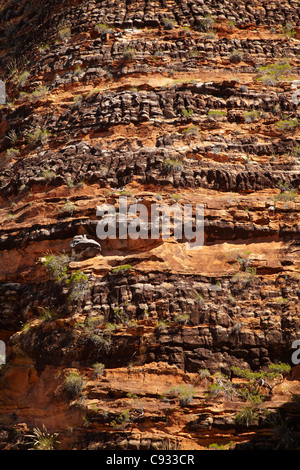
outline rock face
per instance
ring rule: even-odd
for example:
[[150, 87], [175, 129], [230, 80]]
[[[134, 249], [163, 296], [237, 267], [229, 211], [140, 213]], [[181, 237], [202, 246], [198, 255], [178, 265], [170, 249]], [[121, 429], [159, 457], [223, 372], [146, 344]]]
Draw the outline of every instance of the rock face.
[[[292, 362], [293, 342], [300, 340], [299, 301], [300, 296], [299, 219], [300, 154], [299, 77], [300, 26], [298, 2], [283, 0], [254, 2], [182, 0], [31, 1], [0, 1], [0, 66], [8, 101], [0, 108], [0, 340], [6, 343], [6, 362], [0, 370], [0, 449], [28, 449], [33, 445], [27, 435], [45, 426], [49, 434], [58, 433], [59, 449], [207, 449], [210, 445], [249, 449], [297, 448], [300, 440], [299, 399], [299, 366]], [[152, 205], [204, 205], [204, 245], [200, 250], [190, 249], [186, 234], [175, 235], [175, 217], [170, 219], [170, 237], [122, 237], [118, 230], [115, 237], [99, 240], [97, 206], [106, 205], [121, 219], [121, 196], [126, 197], [127, 208], [142, 204], [147, 212], [140, 227], [150, 227]], [[127, 223], [135, 222], [140, 214], [130, 214]]]

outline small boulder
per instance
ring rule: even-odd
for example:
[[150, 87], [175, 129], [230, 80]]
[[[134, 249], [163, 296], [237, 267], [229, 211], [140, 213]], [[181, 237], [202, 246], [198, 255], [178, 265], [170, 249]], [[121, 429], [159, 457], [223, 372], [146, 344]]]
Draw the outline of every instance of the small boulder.
[[71, 253], [72, 258], [77, 260], [81, 260], [91, 258], [97, 256], [101, 254], [101, 245], [96, 241], [88, 237], [84, 233], [84, 235], [75, 235], [70, 243]]

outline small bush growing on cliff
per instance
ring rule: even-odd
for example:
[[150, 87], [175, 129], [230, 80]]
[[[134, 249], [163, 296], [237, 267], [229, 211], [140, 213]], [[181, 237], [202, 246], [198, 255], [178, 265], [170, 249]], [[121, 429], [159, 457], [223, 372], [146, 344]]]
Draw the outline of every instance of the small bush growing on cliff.
[[15, 130], [10, 130], [7, 135], [7, 139], [11, 142], [11, 144], [15, 145], [16, 144], [18, 140], [18, 136]]
[[218, 119], [226, 116], [227, 115], [226, 111], [219, 110], [215, 109], [210, 109], [208, 113], [208, 119], [212, 118], [213, 119]]
[[209, 384], [207, 394], [206, 392], [206, 397], [215, 399], [216, 398], [220, 395], [222, 395], [228, 398], [232, 399], [233, 395], [235, 395], [235, 390], [232, 383], [231, 382], [225, 375], [221, 374], [214, 374], [212, 377], [214, 381], [213, 383]]
[[289, 156], [293, 158], [293, 159], [300, 160], [300, 145], [297, 145], [297, 146], [293, 148], [289, 154]]
[[42, 85], [38, 87], [30, 94], [29, 99], [32, 101], [37, 101], [42, 99], [46, 96], [48, 92], [48, 88], [46, 86], [42, 86]]
[[248, 112], [243, 113], [245, 114], [243, 115], [246, 123], [250, 123], [259, 119], [259, 112], [256, 110], [252, 110]]
[[247, 427], [252, 424], [258, 419], [258, 415], [257, 411], [254, 406], [249, 405], [244, 407], [236, 414], [235, 419], [236, 423], [240, 425], [244, 425]]
[[270, 64], [258, 68], [258, 76], [257, 80], [260, 81], [266, 85], [270, 86], [275, 85], [280, 81], [285, 81], [289, 79], [289, 73], [291, 69], [290, 64], [286, 61], [280, 61], [274, 64]]
[[165, 30], [172, 30], [174, 26], [174, 20], [170, 18], [164, 18], [163, 21], [163, 25]]
[[182, 109], [182, 111], [181, 112], [184, 117], [190, 117], [194, 114], [194, 110], [191, 108], [187, 109]]
[[112, 273], [118, 274], [119, 273], [126, 273], [129, 269], [133, 268], [133, 266], [129, 264], [125, 265], [122, 265], [112, 269]]
[[57, 175], [54, 171], [50, 170], [45, 170], [41, 173], [41, 177], [47, 181], [48, 182], [52, 181], [53, 180], [57, 177]]
[[41, 320], [45, 321], [50, 321], [54, 318], [55, 314], [54, 310], [53, 312], [49, 307], [40, 307], [41, 313]]
[[285, 120], [281, 120], [276, 122], [275, 125], [276, 129], [280, 131], [290, 131], [294, 130], [298, 127], [300, 126], [300, 120], [298, 119], [287, 119]]
[[9, 160], [15, 157], [19, 154], [19, 150], [12, 148], [8, 148], [6, 152], [6, 156]]
[[233, 448], [234, 448], [235, 444], [233, 441], [231, 441], [225, 444], [221, 444], [213, 443], [208, 446], [209, 450], [229, 450]]
[[64, 380], [63, 387], [63, 388], [65, 392], [70, 398], [74, 398], [79, 395], [80, 395], [84, 387], [84, 380], [80, 374], [76, 372], [72, 371], [70, 371], [66, 376]]
[[198, 372], [199, 378], [200, 380], [205, 379], [210, 376], [210, 373], [208, 369], [199, 369]]
[[60, 208], [59, 213], [63, 215], [73, 215], [77, 208], [77, 206], [68, 199], [67, 199], [65, 204]]
[[38, 127], [32, 132], [28, 133], [27, 138], [28, 143], [31, 145], [37, 144], [39, 142], [44, 145], [47, 141], [49, 136], [49, 132], [47, 129]]
[[82, 95], [78, 95], [73, 98], [72, 110], [79, 109], [82, 104], [83, 100], [83, 96]]
[[21, 74], [16, 77], [16, 82], [21, 86], [23, 86], [26, 82], [29, 76], [30, 76], [30, 72], [26, 70], [21, 73]]
[[103, 333], [104, 334], [90, 334], [88, 337], [89, 340], [98, 351], [103, 351], [107, 354], [111, 352], [113, 345], [112, 341], [111, 334], [107, 334]]
[[285, 183], [279, 182], [277, 186], [280, 190], [280, 193], [276, 195], [273, 199], [275, 201], [282, 201], [286, 202], [291, 201], [298, 197], [298, 192], [287, 183]]
[[162, 319], [158, 319], [157, 325], [155, 329], [156, 332], [161, 332], [166, 330], [169, 326], [169, 325], [168, 321]]
[[71, 275], [66, 281], [66, 283], [69, 288], [69, 299], [72, 300], [79, 300], [83, 298], [86, 294], [88, 290], [88, 278], [86, 274], [79, 270], [75, 271], [77, 272], [71, 274]]
[[203, 32], [208, 32], [214, 26], [215, 20], [210, 16], [212, 15], [204, 15], [206, 16], [202, 19], [197, 21], [197, 22], [196, 26]]
[[95, 26], [95, 29], [98, 33], [105, 34], [105, 33], [108, 34], [112, 32], [113, 32], [113, 27], [110, 26], [104, 23], [100, 23]]
[[173, 318], [174, 322], [176, 322], [185, 325], [189, 323], [190, 319], [190, 316], [191, 315], [182, 313], [180, 314], [175, 315], [174, 320]]
[[129, 409], [126, 409], [120, 413], [115, 419], [111, 421], [110, 425], [117, 430], [121, 430], [125, 428], [126, 428], [126, 426], [132, 422], [131, 415], [131, 413]]
[[165, 170], [169, 173], [177, 172], [181, 172], [183, 169], [183, 164], [181, 160], [167, 158], [164, 162], [163, 165]]
[[57, 282], [62, 282], [67, 276], [67, 268], [69, 261], [69, 257], [67, 254], [55, 255], [52, 254], [45, 256], [44, 266], [51, 272], [52, 276], [56, 281]]
[[238, 394], [252, 404], [259, 405], [264, 399], [263, 390], [268, 390], [270, 395], [274, 386], [277, 385], [283, 381], [284, 376], [288, 374], [291, 368], [289, 365], [281, 362], [277, 364], [270, 364], [266, 370], [261, 370], [256, 372], [246, 369], [242, 369], [238, 367], [232, 367], [232, 371], [235, 376], [247, 379], [249, 381], [238, 389]]
[[238, 63], [242, 61], [243, 59], [243, 52], [240, 50], [235, 50], [230, 54], [229, 58], [230, 62], [234, 63]]
[[192, 401], [195, 394], [195, 390], [193, 386], [189, 384], [187, 385], [182, 384], [176, 387], [172, 387], [166, 394], [170, 396], [174, 396], [178, 397], [180, 405], [182, 406], [186, 406], [190, 404], [191, 404]]
[[96, 378], [103, 375], [103, 372], [105, 368], [105, 365], [102, 363], [97, 363], [93, 364], [94, 373], [94, 377]]
[[56, 450], [58, 446], [59, 442], [57, 439], [58, 435], [58, 433], [54, 433], [52, 434], [48, 432], [44, 425], [43, 424], [42, 430], [38, 428], [34, 428], [32, 433], [34, 434], [25, 436], [33, 439], [31, 450]]
[[134, 59], [136, 54], [135, 50], [132, 47], [128, 47], [125, 51], [124, 49], [123, 55], [123, 59], [127, 61], [132, 60]]
[[60, 40], [64, 40], [70, 38], [71, 34], [71, 28], [69, 27], [62, 27], [58, 32], [58, 36]]
[[197, 126], [191, 126], [187, 128], [182, 130], [182, 135], [183, 133], [184, 138], [188, 138], [195, 137], [199, 136], [199, 127]]
[[296, 32], [292, 23], [288, 22], [284, 25], [282, 25], [281, 30], [281, 34], [289, 38], [294, 38], [296, 34]]

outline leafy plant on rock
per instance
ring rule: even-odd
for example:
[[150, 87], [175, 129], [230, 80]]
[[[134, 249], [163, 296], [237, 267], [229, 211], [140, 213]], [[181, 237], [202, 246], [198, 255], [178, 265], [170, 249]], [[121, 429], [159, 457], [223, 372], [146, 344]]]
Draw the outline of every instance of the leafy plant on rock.
[[271, 86], [275, 85], [281, 81], [286, 81], [290, 79], [289, 72], [290, 74], [291, 68], [289, 62], [285, 61], [279, 61], [274, 64], [270, 64], [258, 68], [258, 76], [257, 80], [260, 81], [266, 85]]
[[69, 288], [69, 299], [74, 300], [79, 300], [83, 298], [86, 294], [88, 290], [88, 278], [86, 274], [79, 270], [78, 270], [74, 273], [72, 273], [70, 277], [66, 280], [66, 284]]
[[84, 383], [85, 383], [83, 378], [79, 373], [74, 371], [69, 371], [71, 372], [68, 372], [64, 380], [63, 384], [63, 388], [65, 392], [68, 396], [70, 398], [74, 398], [79, 395], [80, 395], [84, 387]]
[[52, 254], [45, 256], [45, 259], [43, 263], [46, 268], [50, 271], [52, 276], [56, 282], [60, 283], [67, 278], [67, 269], [69, 262], [69, 257], [67, 254], [63, 254], [57, 255]]
[[44, 425], [43, 425], [42, 429], [36, 428], [33, 429], [33, 433], [32, 435], [28, 435], [26, 436], [32, 439], [32, 443], [31, 448], [33, 450], [56, 450], [58, 446], [59, 442], [57, 439], [58, 435], [58, 433], [52, 433], [54, 434], [49, 433]]

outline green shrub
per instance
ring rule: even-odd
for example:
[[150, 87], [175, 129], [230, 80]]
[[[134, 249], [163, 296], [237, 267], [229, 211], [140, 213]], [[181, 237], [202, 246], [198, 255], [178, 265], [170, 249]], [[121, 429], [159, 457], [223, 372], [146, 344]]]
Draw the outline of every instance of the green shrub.
[[233, 29], [236, 25], [234, 20], [229, 20], [228, 19], [227, 24], [230, 29]]
[[100, 23], [95, 26], [95, 30], [99, 33], [109, 33], [113, 31], [113, 27], [111, 27], [104, 23]]
[[240, 50], [235, 50], [230, 54], [229, 58], [230, 62], [234, 63], [238, 63], [242, 61], [243, 59], [243, 52]]
[[82, 95], [78, 95], [73, 98], [72, 110], [73, 109], [79, 109], [82, 104], [83, 98], [83, 96]]
[[191, 315], [182, 313], [180, 314], [175, 315], [174, 320], [173, 318], [174, 322], [175, 322], [186, 325], [187, 324], [188, 324], [190, 320], [190, 316]]
[[41, 431], [38, 427], [33, 429], [33, 433], [32, 435], [28, 435], [25, 437], [30, 437], [33, 441], [31, 449], [36, 450], [56, 450], [58, 446], [59, 442], [57, 439], [58, 435], [57, 433], [52, 433], [54, 434], [48, 433], [48, 432], [44, 425], [43, 426]]
[[41, 177], [47, 181], [48, 182], [49, 182], [56, 178], [57, 176], [57, 175], [54, 171], [50, 170], [45, 170], [41, 173]]
[[58, 36], [60, 40], [70, 39], [69, 38], [71, 37], [71, 28], [69, 27], [62, 27], [58, 32]]
[[181, 112], [184, 117], [190, 117], [194, 114], [194, 110], [190, 108], [188, 109], [182, 109], [182, 111]]
[[88, 335], [88, 340], [93, 343], [94, 347], [98, 349], [98, 351], [104, 351], [107, 355], [111, 352], [113, 345], [112, 339], [111, 337], [111, 333], [106, 334], [106, 332], [101, 333], [103, 334], [93, 334]]
[[258, 77], [257, 79], [265, 84], [270, 86], [275, 85], [280, 81], [285, 81], [291, 78], [289, 75], [291, 68], [290, 64], [286, 61], [280, 61], [274, 64], [269, 64], [265, 66], [258, 68]]
[[179, 402], [181, 406], [185, 406], [190, 405], [192, 401], [195, 394], [195, 390], [193, 386], [189, 384], [187, 385], [182, 384], [176, 387], [172, 387], [166, 394], [168, 396], [175, 396], [179, 398]]
[[19, 150], [13, 148], [9, 148], [6, 152], [6, 155], [8, 159], [11, 159], [17, 156], [20, 152]]
[[199, 377], [201, 380], [206, 378], [210, 376], [210, 373], [208, 369], [199, 369], [198, 371]]
[[47, 142], [49, 136], [49, 132], [47, 129], [38, 127], [32, 132], [28, 133], [27, 139], [29, 144], [33, 145], [39, 142], [43, 144]]
[[217, 398], [220, 394], [228, 398], [232, 399], [233, 395], [235, 395], [235, 390], [231, 382], [228, 378], [224, 376], [216, 379], [216, 382], [209, 384], [208, 389], [206, 396], [209, 398]]
[[16, 144], [18, 140], [18, 136], [15, 130], [10, 130], [7, 135], [8, 140], [12, 143], [11, 144], [15, 145]]
[[52, 320], [54, 316], [54, 312], [48, 307], [41, 307], [41, 312], [42, 310], [41, 316], [41, 320], [46, 321], [50, 321]]
[[45, 86], [40, 85], [39, 87], [30, 94], [29, 99], [32, 101], [37, 101], [44, 98], [47, 94], [48, 92], [48, 88]]
[[164, 18], [163, 21], [163, 25], [165, 30], [172, 30], [174, 26], [174, 20], [169, 18]]
[[209, 15], [204, 15], [206, 16], [202, 19], [197, 21], [197, 26], [202, 32], [206, 32], [210, 30], [214, 26], [215, 20]]
[[132, 60], [134, 59], [136, 54], [135, 50], [132, 47], [128, 47], [125, 51], [124, 49], [123, 55], [123, 59], [127, 61]]
[[157, 325], [155, 329], [157, 332], [161, 332], [166, 330], [169, 326], [169, 322], [165, 320], [161, 319], [158, 319]]
[[69, 262], [69, 256], [65, 254], [57, 255], [57, 256], [52, 254], [50, 255], [45, 256], [44, 266], [51, 272], [53, 278], [59, 283], [66, 279], [67, 277], [67, 269]]
[[112, 273], [125, 273], [129, 270], [133, 268], [133, 266], [129, 264], [125, 265], [122, 265], [112, 269]]
[[276, 122], [275, 125], [276, 129], [280, 131], [290, 131], [294, 130], [298, 127], [300, 126], [300, 120], [298, 119], [287, 119], [285, 120], [281, 120]]
[[182, 134], [186, 137], [195, 137], [199, 135], [199, 128], [196, 126], [192, 126], [187, 128], [183, 130], [182, 129]]
[[246, 123], [250, 123], [259, 119], [259, 112], [255, 110], [252, 110], [248, 112], [245, 112], [243, 116], [244, 116], [245, 120]]
[[289, 155], [291, 157], [297, 160], [299, 160], [300, 158], [300, 145], [298, 145], [294, 147], [291, 151]]
[[76, 372], [70, 371], [66, 376], [64, 380], [63, 387], [64, 390], [67, 395], [71, 398], [73, 398], [81, 394], [84, 387], [84, 380], [80, 374]]
[[102, 363], [97, 363], [93, 364], [94, 373], [94, 377], [96, 378], [103, 375], [103, 372], [105, 368], [105, 365]]
[[221, 444], [213, 443], [208, 446], [209, 450], [217, 450], [221, 451], [228, 450], [234, 447], [234, 443], [235, 442], [231, 441], [225, 444]]
[[287, 190], [282, 192], [278, 194], [273, 198], [275, 202], [276, 201], [285, 201], [283, 202], [294, 201], [298, 196], [298, 194], [296, 190], [292, 189], [293, 190]]
[[77, 208], [77, 206], [68, 199], [67, 199], [66, 203], [60, 208], [59, 213], [65, 215], [73, 215]]
[[17, 78], [16, 76], [16, 81], [20, 86], [24, 86], [27, 80], [30, 75], [30, 72], [25, 70], [26, 71], [23, 71]]
[[252, 424], [257, 420], [258, 416], [256, 409], [252, 406], [249, 405], [244, 407], [236, 414], [235, 419], [235, 420], [238, 425], [244, 425], [247, 427]]
[[112, 420], [110, 424], [112, 427], [118, 430], [122, 430], [123, 429], [129, 424], [132, 422], [131, 415], [131, 413], [129, 409], [126, 409], [120, 413], [116, 418], [117, 419]]
[[69, 288], [69, 298], [70, 300], [74, 300], [76, 301], [82, 299], [86, 294], [88, 290], [88, 278], [86, 274], [79, 270], [78, 270], [74, 273], [72, 273], [70, 277], [66, 280], [66, 284]]
[[285, 36], [289, 38], [294, 38], [296, 35], [296, 30], [294, 28], [293, 24], [292, 24], [288, 22], [284, 25], [282, 25], [281, 29], [281, 33]]
[[247, 393], [245, 394], [254, 394], [260, 393], [257, 387], [258, 383], [265, 384], [272, 391], [272, 386], [266, 382], [267, 380], [271, 381], [275, 380], [276, 382], [281, 381], [284, 375], [288, 374], [291, 369], [291, 365], [280, 362], [277, 364], [270, 364], [267, 369], [254, 372], [248, 369], [242, 369], [238, 367], [232, 367], [232, 372], [237, 376], [248, 380]]
[[175, 159], [171, 159], [167, 158], [163, 163], [163, 166], [167, 173], [179, 172], [183, 171], [183, 162], [180, 160]]
[[291, 367], [290, 365], [285, 363], [279, 362], [280, 363], [275, 363], [271, 364], [268, 366], [269, 374], [274, 374], [274, 377], [282, 375], [287, 375], [291, 371]]
[[227, 115], [226, 111], [211, 109], [208, 113], [208, 118], [212, 118], [217, 119], [223, 117], [225, 117]]

